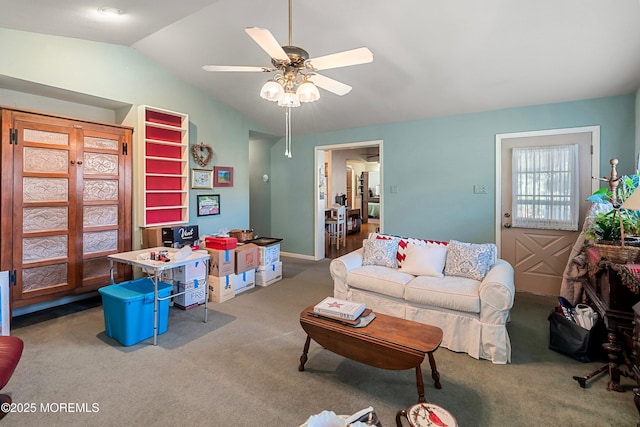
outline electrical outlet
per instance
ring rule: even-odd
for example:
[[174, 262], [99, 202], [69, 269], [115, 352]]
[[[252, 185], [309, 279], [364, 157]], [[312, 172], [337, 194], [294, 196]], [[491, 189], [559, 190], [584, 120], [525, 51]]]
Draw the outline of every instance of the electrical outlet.
[[487, 194], [487, 189], [486, 185], [478, 184], [476, 185], [474, 185], [474, 193], [477, 194]]

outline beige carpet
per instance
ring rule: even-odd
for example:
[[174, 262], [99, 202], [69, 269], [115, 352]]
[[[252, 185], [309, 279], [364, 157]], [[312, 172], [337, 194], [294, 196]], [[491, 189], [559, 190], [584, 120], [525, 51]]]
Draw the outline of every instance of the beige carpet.
[[[150, 340], [125, 348], [104, 334], [103, 311], [97, 300], [15, 318], [13, 334], [25, 340], [25, 354], [4, 391], [10, 393], [21, 412], [9, 414], [1, 423], [8, 426], [155, 426], [184, 425], [207, 426], [300, 426], [309, 416], [327, 408], [346, 415], [372, 404], [385, 427], [395, 426], [395, 412], [414, 404], [417, 398], [414, 371], [388, 371], [372, 368], [337, 356], [312, 343], [305, 372], [297, 371], [305, 336], [298, 323], [299, 311], [333, 291], [327, 261], [313, 262], [283, 258], [284, 279], [268, 287], [251, 290], [221, 304], [211, 304], [208, 323], [204, 323], [202, 307], [187, 312], [171, 308], [168, 329], [153, 347]], [[640, 419], [633, 403], [631, 379], [623, 378], [626, 393], [607, 392], [605, 376], [592, 380], [584, 390], [571, 378], [599, 367], [601, 363], [582, 364], [548, 349], [548, 315], [555, 299], [518, 293], [509, 328], [513, 350], [513, 364], [497, 365], [439, 348], [435, 355], [444, 388], [436, 390], [430, 377], [428, 361], [423, 364], [426, 398], [452, 411], [461, 426], [633, 426]]]

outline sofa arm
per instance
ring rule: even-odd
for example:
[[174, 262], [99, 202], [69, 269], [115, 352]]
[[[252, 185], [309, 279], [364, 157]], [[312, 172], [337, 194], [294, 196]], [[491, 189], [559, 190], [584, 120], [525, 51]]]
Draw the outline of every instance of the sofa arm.
[[492, 324], [506, 324], [509, 317], [509, 311], [513, 305], [515, 292], [513, 267], [506, 260], [498, 259], [494, 265], [485, 276], [481, 283], [479, 293], [481, 305], [480, 312], [480, 320], [485, 323]]
[[340, 257], [333, 259], [330, 264], [330, 273], [334, 281], [334, 297], [345, 299], [349, 288], [347, 284], [347, 276], [349, 271], [362, 266], [363, 254], [363, 249], [361, 248], [357, 250], [346, 254]]

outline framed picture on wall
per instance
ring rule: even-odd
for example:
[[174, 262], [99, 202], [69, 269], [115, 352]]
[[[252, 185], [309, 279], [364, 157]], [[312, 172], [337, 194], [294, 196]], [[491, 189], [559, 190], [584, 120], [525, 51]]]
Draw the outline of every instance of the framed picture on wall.
[[191, 169], [191, 189], [213, 189], [213, 171], [209, 170], [197, 169]]
[[233, 187], [233, 167], [220, 166], [216, 166], [214, 169], [214, 187]]
[[197, 216], [220, 215], [220, 195], [215, 194], [213, 195], [197, 195]]

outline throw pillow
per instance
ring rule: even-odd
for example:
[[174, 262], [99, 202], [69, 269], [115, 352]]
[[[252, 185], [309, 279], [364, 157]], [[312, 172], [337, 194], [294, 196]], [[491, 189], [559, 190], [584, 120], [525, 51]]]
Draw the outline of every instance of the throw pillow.
[[434, 246], [434, 245], [446, 247], [447, 243], [448, 242], [444, 242], [432, 240], [426, 240], [411, 238], [402, 238], [399, 243], [398, 246], [397, 262], [399, 267], [402, 267], [405, 261], [406, 255], [406, 249], [408, 245], [429, 246]]
[[424, 245], [408, 244], [405, 249], [406, 256], [402, 265], [399, 269], [399, 271], [417, 276], [424, 276], [443, 277], [443, 273], [447, 252], [446, 246], [434, 245]]
[[375, 265], [393, 268], [397, 268], [397, 261], [396, 257], [398, 244], [397, 240], [365, 239], [363, 242], [363, 265]]
[[444, 273], [446, 275], [462, 277], [478, 280], [482, 280], [486, 274], [495, 262], [497, 254], [497, 248], [495, 244], [488, 243], [486, 244], [475, 244], [467, 243], [451, 240], [448, 245]]
[[439, 241], [435, 240], [425, 240], [413, 238], [400, 237], [388, 235], [384, 235], [376, 233], [370, 233], [368, 239], [394, 240], [398, 240], [397, 263], [398, 267], [402, 266], [406, 257], [406, 247], [410, 244], [414, 244], [422, 246], [427, 245], [435, 245], [446, 246], [448, 242]]

